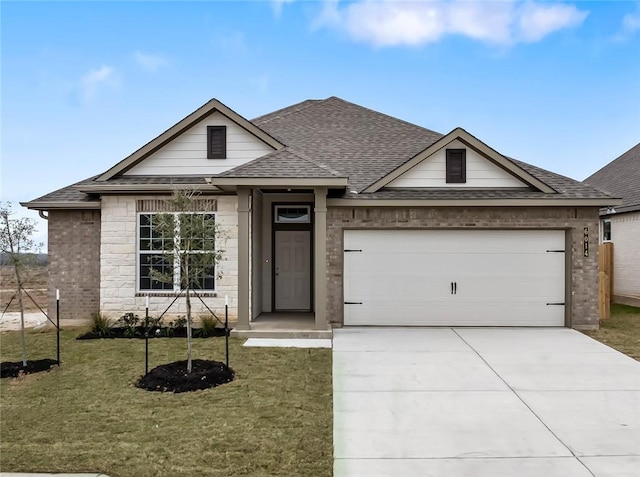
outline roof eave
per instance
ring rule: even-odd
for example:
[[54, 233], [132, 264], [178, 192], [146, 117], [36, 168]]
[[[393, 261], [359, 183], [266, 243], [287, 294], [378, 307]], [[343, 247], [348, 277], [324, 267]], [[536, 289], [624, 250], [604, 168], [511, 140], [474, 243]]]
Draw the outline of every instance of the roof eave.
[[327, 205], [337, 207], [343, 206], [406, 207], [600, 207], [618, 204], [615, 200], [607, 199], [546, 198], [534, 199], [387, 199], [355, 197], [351, 198], [333, 198], [327, 199]]
[[99, 184], [80, 185], [75, 188], [80, 191], [87, 194], [122, 193], [154, 193], [152, 192], [165, 193], [170, 192], [176, 189], [194, 189], [202, 191], [215, 192], [219, 192], [218, 188], [205, 183], [187, 183], [175, 184], [171, 183], [165, 184], [116, 184], [103, 183]]
[[99, 201], [92, 202], [82, 201], [72, 202], [74, 201], [31, 201], [27, 202], [20, 202], [20, 205], [31, 210], [42, 210], [67, 209], [101, 209], [101, 202]]
[[212, 177], [206, 181], [212, 185], [223, 187], [235, 186], [236, 187], [332, 187], [345, 188], [348, 184], [348, 178], [336, 177], [305, 178], [287, 177], [270, 177], [266, 178], [254, 177]]

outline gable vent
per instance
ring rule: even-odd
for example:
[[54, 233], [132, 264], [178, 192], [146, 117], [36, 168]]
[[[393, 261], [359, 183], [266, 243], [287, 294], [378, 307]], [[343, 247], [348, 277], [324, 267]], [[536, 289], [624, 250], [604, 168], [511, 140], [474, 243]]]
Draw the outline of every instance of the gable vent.
[[226, 159], [226, 126], [207, 126], [207, 159]]

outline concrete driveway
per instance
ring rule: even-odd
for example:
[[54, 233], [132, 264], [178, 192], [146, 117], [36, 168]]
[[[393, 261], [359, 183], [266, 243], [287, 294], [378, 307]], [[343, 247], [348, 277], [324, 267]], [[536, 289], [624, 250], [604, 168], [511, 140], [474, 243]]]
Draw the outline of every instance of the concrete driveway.
[[348, 476], [545, 477], [638, 477], [640, 473], [640, 363], [576, 331], [567, 329], [349, 328], [334, 330], [333, 357], [334, 412], [334, 476]]

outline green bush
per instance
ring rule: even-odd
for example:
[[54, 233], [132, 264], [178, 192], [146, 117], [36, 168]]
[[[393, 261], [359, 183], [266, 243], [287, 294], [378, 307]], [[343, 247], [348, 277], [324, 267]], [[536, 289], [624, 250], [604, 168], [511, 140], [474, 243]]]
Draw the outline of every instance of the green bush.
[[202, 337], [209, 337], [214, 336], [218, 321], [213, 315], [204, 315], [200, 317], [201, 324], [199, 334]]
[[99, 312], [91, 313], [91, 323], [92, 321], [91, 331], [98, 334], [101, 337], [106, 337], [110, 336], [113, 325], [112, 321], [106, 316]]

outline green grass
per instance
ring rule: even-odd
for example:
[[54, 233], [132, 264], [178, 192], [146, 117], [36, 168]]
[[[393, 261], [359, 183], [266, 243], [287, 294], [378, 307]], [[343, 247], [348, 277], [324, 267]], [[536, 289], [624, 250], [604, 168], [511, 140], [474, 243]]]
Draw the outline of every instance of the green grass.
[[600, 321], [600, 329], [593, 331], [585, 331], [584, 333], [593, 338], [635, 359], [640, 361], [640, 308], [623, 305], [612, 304], [611, 309], [611, 316], [609, 319]]
[[[237, 373], [235, 381], [213, 389], [181, 394], [149, 392], [136, 388], [133, 383], [144, 371], [144, 340], [101, 340], [75, 341], [78, 331], [63, 331], [61, 342], [62, 367], [29, 376], [0, 379], [0, 471], [103, 472], [113, 477], [136, 476], [206, 476], [271, 475], [332, 476], [332, 410], [331, 349], [246, 348], [241, 346], [243, 340], [231, 339], [229, 364]], [[186, 358], [186, 340], [174, 338], [150, 340], [150, 367]], [[55, 358], [55, 332], [27, 334], [28, 359]], [[194, 341], [194, 358], [224, 360], [224, 337]], [[19, 332], [0, 334], [0, 361], [20, 361]]]

